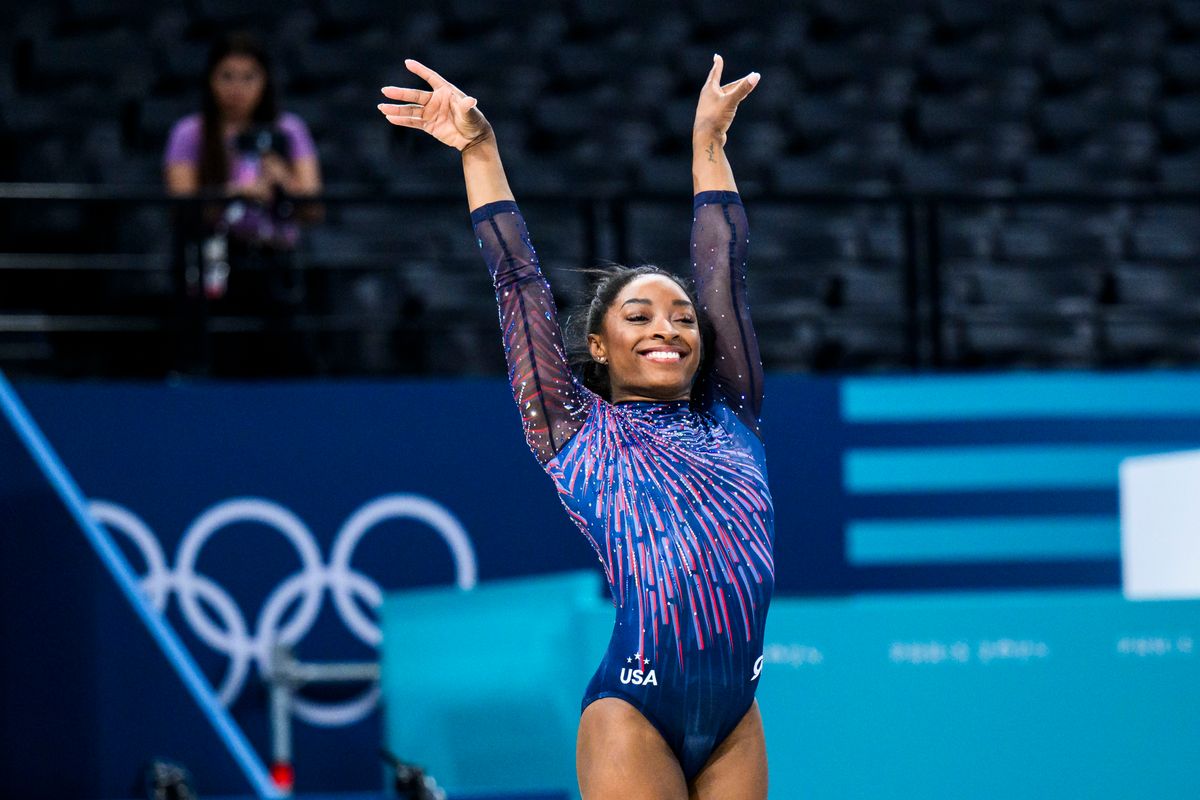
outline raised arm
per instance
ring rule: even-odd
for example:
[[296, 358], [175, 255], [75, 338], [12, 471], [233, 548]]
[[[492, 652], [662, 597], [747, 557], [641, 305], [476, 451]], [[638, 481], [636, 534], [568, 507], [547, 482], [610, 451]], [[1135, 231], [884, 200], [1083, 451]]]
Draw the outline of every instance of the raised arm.
[[393, 124], [422, 129], [461, 152], [471, 218], [480, 247], [494, 284], [511, 387], [521, 415], [527, 441], [541, 464], [554, 457], [585, 421], [591, 397], [576, 381], [568, 364], [551, 289], [539, 267], [538, 258], [504, 173], [494, 133], [477, 106], [478, 102], [417, 61], [406, 60], [406, 67], [429, 83], [433, 91], [387, 87], [382, 92], [391, 99], [404, 101], [404, 105], [380, 104], [380, 109]]
[[694, 215], [691, 244], [691, 255], [699, 302], [716, 333], [712, 383], [718, 398], [727, 404], [751, 430], [759, 434], [759, 419], [763, 398], [763, 374], [757, 341], [751, 322], [746, 292], [746, 267], [749, 239], [746, 216], [724, 149], [728, 130], [741, 100], [750, 93], [760, 78], [757, 72], [723, 86], [719, 83], [723, 64], [720, 56], [714, 56], [714, 63], [699, 100], [693, 134]]

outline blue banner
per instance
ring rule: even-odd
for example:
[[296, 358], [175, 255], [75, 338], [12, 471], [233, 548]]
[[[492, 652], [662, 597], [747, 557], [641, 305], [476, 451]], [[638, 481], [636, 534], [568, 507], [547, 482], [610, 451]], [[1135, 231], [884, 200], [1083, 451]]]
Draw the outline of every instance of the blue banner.
[[[270, 753], [263, 668], [272, 643], [289, 644], [301, 660], [374, 660], [381, 637], [376, 611], [386, 591], [596, 567], [595, 554], [564, 514], [553, 487], [528, 451], [507, 385], [500, 379], [426, 381], [179, 385], [23, 383], [18, 390], [87, 500], [90, 513], [117, 541], [151, 607], [163, 613], [259, 754]], [[782, 594], [822, 595], [869, 591], [1081, 586], [1112, 589], [1119, 584], [1116, 464], [1126, 455], [1200, 446], [1198, 373], [837, 379], [796, 376], [769, 377], [764, 428], [777, 522], [777, 590]], [[297, 787], [305, 791], [378, 788], [378, 690], [305, 690], [294, 727]], [[0, 578], [13, 581], [30, 561], [56, 559], [57, 537], [79, 537], [79, 529], [47, 528], [16, 483], [6, 482], [0, 492], [9, 557]], [[99, 713], [103, 718], [150, 699], [118, 651], [97, 637], [99, 621], [73, 619], [79, 650], [99, 640]], [[208, 792], [244, 791], [244, 778], [231, 774], [211, 776]], [[64, 568], [60, 591], [113, 592], [98, 579], [77, 584]], [[125, 750], [153, 750], [133, 732]]]

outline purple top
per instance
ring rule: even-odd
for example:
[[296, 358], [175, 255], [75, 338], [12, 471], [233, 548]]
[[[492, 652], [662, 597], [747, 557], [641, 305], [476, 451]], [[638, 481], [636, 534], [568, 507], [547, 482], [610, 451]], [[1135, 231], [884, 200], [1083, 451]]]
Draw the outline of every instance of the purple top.
[[[164, 155], [164, 165], [183, 163], [199, 164], [203, 134], [203, 119], [201, 113], [194, 113], [179, 120], [172, 128]], [[307, 126], [298, 116], [284, 111], [274, 126], [287, 137], [290, 147], [291, 160], [295, 161], [315, 156], [316, 148]], [[228, 137], [227, 144], [231, 167], [231, 179], [237, 178], [242, 162], [251, 162], [251, 167], [256, 169], [255, 158], [251, 156], [239, 155], [233, 147], [233, 137]]]
[[[238, 202], [230, 204], [226, 214], [225, 228], [239, 239], [289, 249], [295, 245], [299, 232], [295, 223], [275, 219], [269, 210], [257, 205]], [[179, 120], [172, 128], [164, 154], [164, 166], [179, 164], [200, 165], [203, 137], [203, 118], [201, 113], [194, 113]], [[290, 160], [294, 162], [317, 155], [315, 145], [306, 124], [296, 115], [285, 112], [278, 117], [275, 126], [286, 138], [289, 145]], [[229, 181], [236, 187], [253, 185], [260, 175], [261, 165], [257, 155], [238, 152], [234, 146], [235, 137], [231, 136], [225, 141], [229, 162]]]

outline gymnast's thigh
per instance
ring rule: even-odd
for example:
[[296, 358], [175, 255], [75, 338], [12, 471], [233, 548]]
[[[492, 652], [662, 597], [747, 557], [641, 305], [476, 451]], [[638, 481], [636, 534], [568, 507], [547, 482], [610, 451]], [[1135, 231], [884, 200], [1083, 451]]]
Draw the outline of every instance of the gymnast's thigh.
[[695, 777], [690, 788], [689, 800], [763, 800], [767, 797], [768, 777], [765, 741], [760, 711], [756, 700], [732, 732], [719, 744], [702, 769]]
[[618, 698], [606, 697], [594, 701], [585, 708], [581, 717], [577, 741], [577, 774], [583, 800], [607, 800], [614, 797], [623, 800], [687, 800], [687, 786], [678, 760], [657, 729], [632, 705]]

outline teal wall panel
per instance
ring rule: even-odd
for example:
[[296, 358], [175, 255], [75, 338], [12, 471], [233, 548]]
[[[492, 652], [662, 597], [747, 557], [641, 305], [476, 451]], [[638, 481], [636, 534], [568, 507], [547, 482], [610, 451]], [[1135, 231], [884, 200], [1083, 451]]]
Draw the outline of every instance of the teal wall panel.
[[[868, 595], [838, 599], [777, 598], [770, 611], [759, 700], [767, 733], [772, 797], [791, 799], [969, 797], [974, 800], [1084, 797], [1101, 800], [1141, 797], [1188, 797], [1200, 783], [1200, 601], [1133, 603], [1110, 591]], [[531, 585], [525, 598], [521, 581], [467, 593], [429, 591], [392, 594], [384, 605], [386, 737], [389, 746], [431, 767], [446, 786], [461, 791], [574, 789], [573, 754], [579, 699], [607, 641], [613, 614], [597, 593], [599, 579], [580, 574]]]

